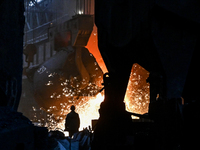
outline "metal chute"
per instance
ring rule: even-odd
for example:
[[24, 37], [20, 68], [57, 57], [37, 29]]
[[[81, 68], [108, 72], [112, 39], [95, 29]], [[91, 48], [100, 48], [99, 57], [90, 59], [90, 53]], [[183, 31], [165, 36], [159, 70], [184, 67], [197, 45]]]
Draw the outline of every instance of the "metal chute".
[[100, 88], [102, 80], [103, 73], [92, 54], [85, 48], [79, 48], [78, 50], [74, 47], [69, 46], [65, 49], [60, 50], [57, 54], [39, 66], [39, 67], [35, 73], [33, 79], [35, 99], [40, 106], [47, 109], [51, 106], [55, 106], [59, 108], [60, 103], [68, 103], [69, 101], [78, 100], [79, 97], [86, 96], [93, 96], [97, 94]]

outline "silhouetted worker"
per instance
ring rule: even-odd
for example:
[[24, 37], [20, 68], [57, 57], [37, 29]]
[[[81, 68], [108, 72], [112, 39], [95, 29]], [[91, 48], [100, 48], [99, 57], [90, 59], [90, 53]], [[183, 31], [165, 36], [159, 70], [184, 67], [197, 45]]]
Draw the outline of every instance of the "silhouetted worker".
[[65, 125], [65, 131], [68, 131], [69, 132], [69, 136], [72, 137], [73, 134], [77, 132], [78, 132], [78, 130], [80, 126], [80, 121], [79, 114], [75, 112], [75, 107], [73, 104], [71, 107], [71, 112], [68, 114], [67, 115]]

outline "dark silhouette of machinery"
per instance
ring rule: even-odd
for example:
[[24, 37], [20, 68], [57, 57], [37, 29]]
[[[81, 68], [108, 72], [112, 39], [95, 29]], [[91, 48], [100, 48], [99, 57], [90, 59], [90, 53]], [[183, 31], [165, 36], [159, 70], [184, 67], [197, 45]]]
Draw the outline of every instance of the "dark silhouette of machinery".
[[[43, 63], [39, 66], [31, 69], [27, 69], [26, 73], [29, 78], [33, 82], [35, 99], [39, 106], [47, 110], [52, 106], [56, 106], [56, 109], [50, 113], [55, 113], [59, 114], [61, 107], [60, 109], [62, 103], [70, 104], [70, 102], [75, 101], [84, 96], [93, 96], [97, 94], [100, 89], [103, 76], [103, 72], [96, 61], [94, 57], [88, 50], [85, 46], [86, 46], [93, 28], [93, 15], [84, 15], [82, 14], [73, 16], [73, 18], [68, 21], [64, 23], [66, 28], [65, 32], [55, 34], [54, 39], [54, 47], [57, 53], [52, 57]], [[49, 34], [51, 36], [51, 28]]]
[[[138, 63], [151, 73], [147, 81], [150, 83], [150, 97], [149, 114], [140, 117], [148, 117], [154, 121], [156, 129], [152, 131], [156, 133], [154, 137], [160, 142], [153, 145], [149, 145], [152, 149], [155, 148], [164, 150], [176, 148], [184, 147], [183, 140], [186, 144], [186, 135], [182, 136], [183, 128], [183, 116], [181, 99], [182, 95], [186, 95], [187, 100], [198, 97], [197, 93], [190, 97], [187, 93], [192, 90], [183, 91], [184, 88], [188, 88], [189, 83], [184, 87], [189, 69], [198, 65], [191, 62], [193, 52], [198, 51], [199, 45], [199, 28], [200, 18], [194, 14], [199, 14], [199, 4], [196, 0], [190, 1], [174, 1], [166, 2], [161, 0], [149, 1], [130, 0], [122, 1], [120, 0], [108, 2], [105, 0], [100, 1], [95, 0], [95, 20], [98, 30], [98, 46], [109, 72], [104, 81], [105, 89], [105, 100], [102, 104], [100, 110], [100, 117], [94, 132], [93, 150], [116, 149], [145, 149], [149, 146], [130, 147], [127, 143], [130, 136], [133, 134], [137, 142], [137, 134], [131, 133], [133, 129], [131, 126], [130, 116], [131, 114], [125, 111], [125, 107], [123, 102], [130, 72], [133, 63]], [[139, 144], [143, 145], [144, 135]], [[195, 91], [194, 86], [189, 86]], [[200, 131], [196, 127], [195, 130]], [[186, 80], [192, 80], [191, 78]]]

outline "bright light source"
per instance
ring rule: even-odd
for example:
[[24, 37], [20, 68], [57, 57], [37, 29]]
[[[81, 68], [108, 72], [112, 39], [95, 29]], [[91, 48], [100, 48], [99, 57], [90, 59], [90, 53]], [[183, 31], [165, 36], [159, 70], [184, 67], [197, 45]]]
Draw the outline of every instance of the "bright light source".
[[83, 14], [83, 11], [79, 11], [78, 14]]
[[69, 136], [69, 132], [68, 131], [64, 131], [64, 133], [65, 137]]
[[29, 5], [30, 7], [34, 6], [35, 3], [39, 3], [43, 0], [36, 0], [34, 1], [30, 1]]
[[33, 6], [34, 5], [32, 1], [30, 1], [29, 6]]

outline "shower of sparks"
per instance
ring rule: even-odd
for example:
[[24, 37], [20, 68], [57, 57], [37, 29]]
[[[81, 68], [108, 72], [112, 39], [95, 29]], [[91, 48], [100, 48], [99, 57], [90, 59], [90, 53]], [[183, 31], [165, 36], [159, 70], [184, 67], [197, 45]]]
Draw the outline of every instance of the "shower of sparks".
[[125, 102], [126, 106], [126, 110], [132, 112], [136, 113], [143, 114], [148, 112], [148, 108], [150, 99], [149, 92], [149, 83], [146, 83], [146, 79], [147, 79], [149, 75], [148, 71], [147, 71], [139, 65], [138, 64], [134, 64], [132, 68], [131, 72], [127, 89], [124, 102]]
[[[55, 99], [57, 99], [65, 97], [69, 99], [78, 99], [80, 95], [81, 96], [85, 96], [86, 95], [82, 95], [82, 91], [84, 93], [82, 89], [78, 88], [80, 87], [80, 84], [87, 84], [84, 82], [84, 78], [83, 81], [80, 83], [77, 77], [73, 77], [69, 80], [67, 79], [61, 82], [60, 84], [62, 87], [62, 93], [58, 93], [54, 92], [50, 95], [50, 98]], [[95, 84], [89, 83], [87, 87], [84, 90], [84, 91], [88, 90], [89, 92], [90, 93], [86, 96], [93, 96], [97, 94], [100, 88]], [[47, 86], [55, 84], [51, 81], [48, 81], [48, 83], [46, 83], [46, 87]], [[102, 77], [100, 76], [97, 78], [101, 79]]]
[[[44, 117], [37, 120], [37, 116], [34, 116], [38, 123], [38, 125], [45, 126], [50, 130], [54, 130], [58, 128], [64, 130], [65, 126], [64, 127], [66, 115], [70, 112], [70, 108], [72, 104], [75, 105], [76, 109], [75, 111], [79, 114], [81, 124], [79, 130], [81, 130], [86, 127], [91, 126], [91, 120], [99, 118], [99, 112], [98, 112], [101, 103], [104, 99], [104, 94], [102, 93], [97, 94], [99, 90], [99, 87], [94, 85], [90, 83], [86, 89], [90, 91], [87, 96], [81, 94], [78, 84], [77, 83], [76, 88], [68, 88], [72, 81], [76, 81], [77, 79], [75, 76], [71, 81], [66, 79], [66, 80], [60, 84], [63, 88], [62, 93], [58, 94], [56, 93], [52, 93], [51, 98], [58, 100], [61, 98], [68, 98], [68, 103], [60, 103], [60, 107], [53, 106], [49, 107], [46, 111], [46, 122]], [[126, 105], [126, 109], [127, 111], [136, 113], [143, 114], [148, 112], [149, 100], [150, 96], [149, 95], [149, 84], [145, 82], [149, 75], [148, 71], [147, 71], [138, 64], [134, 64], [132, 68], [128, 85], [127, 90], [124, 101]], [[59, 114], [52, 113], [59, 109], [60, 110]], [[50, 80], [47, 84], [54, 84]], [[75, 96], [78, 92], [81, 96]], [[33, 106], [33, 112], [35, 109]]]
[[[81, 124], [79, 130], [81, 130], [84, 128], [91, 126], [91, 120], [93, 119], [97, 119], [99, 118], [99, 114], [98, 111], [100, 107], [101, 102], [104, 100], [104, 94], [102, 93], [100, 93], [93, 97], [83, 97], [79, 100], [71, 104], [75, 105], [76, 109], [75, 111], [79, 114]], [[66, 103], [61, 103], [61, 110], [60, 115], [56, 115], [52, 113], [51, 112], [56, 109], [56, 106], [54, 106], [50, 107], [47, 111], [47, 124], [44, 126], [47, 126], [49, 130], [54, 130], [58, 128], [64, 130], [65, 126], [64, 127], [66, 115], [70, 112], [70, 107], [72, 106]]]
[[[98, 111], [100, 107], [101, 102], [104, 100], [104, 95], [100, 93], [93, 97], [90, 98], [86, 97], [82, 98], [78, 103], [74, 104], [76, 107], [76, 111], [79, 115], [81, 124], [79, 130], [83, 130], [81, 129], [91, 126], [91, 120], [100, 118], [99, 117], [99, 115]], [[56, 128], [59, 128], [64, 129], [64, 127], [65, 119], [63, 120], [57, 124]], [[70, 110], [70, 106], [67, 106], [67, 110]], [[68, 111], [67, 113], [69, 113]]]

